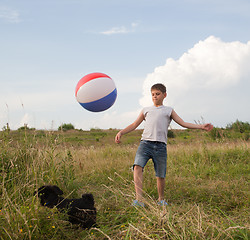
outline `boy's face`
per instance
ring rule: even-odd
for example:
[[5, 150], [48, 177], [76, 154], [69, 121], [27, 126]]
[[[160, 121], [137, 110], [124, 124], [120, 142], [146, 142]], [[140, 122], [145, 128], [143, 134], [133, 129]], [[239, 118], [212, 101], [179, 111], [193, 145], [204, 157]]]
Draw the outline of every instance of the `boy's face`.
[[151, 92], [152, 100], [155, 106], [157, 107], [163, 105], [163, 101], [166, 96], [166, 93], [161, 92], [161, 91], [156, 89], [152, 89]]

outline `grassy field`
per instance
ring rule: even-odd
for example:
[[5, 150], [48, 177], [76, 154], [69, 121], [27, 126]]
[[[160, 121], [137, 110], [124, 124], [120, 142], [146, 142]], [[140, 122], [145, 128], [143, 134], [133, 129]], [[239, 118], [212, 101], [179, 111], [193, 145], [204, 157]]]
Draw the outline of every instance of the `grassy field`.
[[[152, 162], [147, 165], [144, 172], [144, 192], [146, 207], [138, 209], [130, 206], [134, 196], [133, 175], [131, 169], [140, 138], [141, 130], [135, 131], [123, 137], [123, 143], [119, 145], [114, 143], [115, 129], [105, 130], [93, 129], [89, 131], [82, 131], [76, 130], [64, 132], [60, 131], [53, 132], [32, 130], [14, 131], [0, 131], [0, 138], [1, 199], [0, 206], [0, 239], [133, 239], [250, 239], [249, 212], [249, 173], [250, 147], [249, 135], [218, 129], [210, 133], [193, 130], [173, 130], [173, 134], [168, 143], [168, 165], [165, 195], [169, 206], [165, 208], [157, 206], [157, 197], [156, 182]], [[64, 192], [65, 197], [80, 197], [82, 193], [90, 192], [94, 195], [97, 212], [97, 227], [87, 230], [82, 230], [72, 226], [66, 221], [66, 217], [55, 209], [50, 209], [40, 206], [37, 197], [33, 195], [34, 191], [43, 184], [51, 184], [58, 185]]]

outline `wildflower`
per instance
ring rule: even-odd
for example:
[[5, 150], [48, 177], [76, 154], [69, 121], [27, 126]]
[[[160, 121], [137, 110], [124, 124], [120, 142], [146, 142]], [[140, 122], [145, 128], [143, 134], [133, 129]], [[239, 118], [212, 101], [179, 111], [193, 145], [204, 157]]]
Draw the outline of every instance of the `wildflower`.
[[54, 224], [52, 227], [53, 228], [55, 228]]
[[24, 231], [21, 229], [19, 229], [19, 232], [22, 233]]
[[125, 226], [126, 225], [121, 225], [121, 228], [124, 228]]

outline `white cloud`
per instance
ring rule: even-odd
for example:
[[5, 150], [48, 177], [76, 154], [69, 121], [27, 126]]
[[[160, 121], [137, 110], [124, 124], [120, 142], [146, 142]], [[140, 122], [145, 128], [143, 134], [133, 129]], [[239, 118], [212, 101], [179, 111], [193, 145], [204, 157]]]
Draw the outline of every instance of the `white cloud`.
[[[250, 70], [249, 66], [250, 58], [250, 40], [247, 44], [236, 41], [234, 42], [224, 42], [218, 38], [211, 36], [206, 39], [197, 43], [177, 60], [170, 58], [166, 60], [166, 64], [155, 68], [154, 72], [147, 76], [143, 84], [143, 96], [140, 100], [141, 106], [147, 106], [152, 104], [150, 93], [150, 89], [152, 85], [158, 82], [165, 84], [168, 92], [168, 96], [166, 100], [170, 106], [176, 107], [187, 116], [191, 118], [192, 112], [195, 111], [205, 115], [207, 111], [217, 111], [218, 113], [224, 111], [224, 116], [228, 115], [230, 118], [230, 107], [238, 110], [242, 104], [239, 99], [243, 99], [242, 95], [245, 90], [246, 86], [249, 86]], [[244, 112], [244, 117], [250, 117]], [[229, 95], [233, 93], [233, 97]], [[244, 99], [248, 98], [244, 95]], [[244, 111], [242, 110], [242, 116]], [[239, 89], [241, 86], [242, 90]]]
[[212, 90], [230, 87], [235, 85], [246, 75], [250, 72], [248, 64], [250, 59], [250, 41], [246, 44], [238, 42], [234, 42], [226, 43], [217, 38], [211, 36], [203, 41], [198, 42], [192, 49], [188, 50], [188, 52], [183, 54], [178, 60], [170, 59], [172, 58], [167, 59], [165, 65], [157, 67], [154, 72], [148, 75], [143, 85], [144, 93], [143, 91], [144, 96], [140, 101], [142, 106], [148, 105], [149, 101], [151, 101], [150, 92], [150, 87], [155, 83], [160, 82], [166, 85], [168, 90], [170, 91], [173, 99], [192, 89], [202, 90], [207, 89]]
[[16, 10], [11, 9], [7, 7], [0, 7], [0, 19], [1, 19], [7, 22], [12, 23], [18, 23], [22, 20], [20, 20], [20, 15], [18, 11]]
[[108, 112], [97, 117], [93, 120], [92, 118], [91, 122], [89, 119], [81, 120], [80, 122], [76, 122], [76, 128], [88, 129], [93, 128], [99, 128], [104, 129], [115, 128], [119, 129], [120, 128], [124, 128], [128, 125], [135, 121], [139, 114], [140, 110], [141, 109], [133, 111], [121, 113], [115, 112], [117, 111]]
[[123, 27], [114, 27], [109, 30], [101, 32], [102, 34], [106, 35], [121, 34], [128, 33], [129, 31], [126, 27], [122, 26]]
[[138, 25], [139, 24], [135, 22], [133, 23], [132, 23], [130, 27], [121, 26], [119, 27], [114, 27], [108, 30], [100, 32], [101, 34], [106, 35], [122, 34], [126, 34], [129, 33], [134, 32]]

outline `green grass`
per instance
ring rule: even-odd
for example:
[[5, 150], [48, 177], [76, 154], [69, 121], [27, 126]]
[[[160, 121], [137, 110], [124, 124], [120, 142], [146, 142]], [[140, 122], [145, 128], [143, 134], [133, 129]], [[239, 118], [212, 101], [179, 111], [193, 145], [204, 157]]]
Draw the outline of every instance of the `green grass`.
[[[230, 134], [230, 138], [217, 138], [204, 132], [174, 130], [175, 138], [169, 139], [168, 150], [168, 165], [165, 195], [169, 204], [168, 208], [162, 208], [157, 205], [157, 196], [156, 183], [152, 162], [147, 165], [144, 172], [144, 194], [146, 206], [143, 210], [131, 207], [131, 203], [134, 198], [133, 176], [131, 168], [140, 138], [141, 130], [136, 131], [123, 137], [123, 143], [119, 145], [114, 143], [114, 137], [117, 131], [113, 129], [107, 130], [92, 129], [91, 131], [48, 132], [44, 131], [20, 131], [0, 132], [0, 168], [1, 172], [0, 183], [0, 239], [129, 239], [249, 239], [249, 155], [249, 142], [242, 137], [233, 138], [234, 133], [227, 130]], [[95, 199], [97, 211], [97, 227], [87, 230], [82, 230], [72, 226], [66, 221], [67, 217], [55, 209], [50, 209], [40, 206], [34, 191], [43, 184], [56, 184], [64, 191], [64, 197], [80, 197], [82, 193], [89, 192], [93, 193]]]

